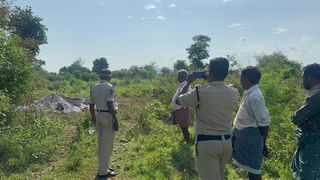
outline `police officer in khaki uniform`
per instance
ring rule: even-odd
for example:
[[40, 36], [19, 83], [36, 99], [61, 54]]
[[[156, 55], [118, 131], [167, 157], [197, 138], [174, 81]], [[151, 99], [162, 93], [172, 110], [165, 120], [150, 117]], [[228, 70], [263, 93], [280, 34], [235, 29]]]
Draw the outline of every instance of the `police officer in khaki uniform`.
[[201, 180], [224, 180], [224, 171], [226, 163], [230, 160], [232, 155], [231, 130], [232, 115], [235, 105], [238, 100], [238, 91], [236, 88], [226, 85], [224, 81], [228, 73], [229, 63], [227, 59], [223, 58], [216, 58], [210, 61], [209, 68], [209, 74], [207, 78], [208, 82], [208, 86], [197, 87], [190, 92], [186, 93], [188, 88], [196, 78], [196, 73], [193, 73], [188, 77], [187, 82], [180, 94], [177, 100], [177, 104], [180, 104], [184, 107], [196, 106], [195, 111], [196, 149], [196, 163]]
[[[118, 123], [117, 119], [116, 114], [117, 105], [115, 99], [115, 91], [110, 83], [111, 77], [111, 71], [107, 69], [103, 69], [100, 73], [101, 82], [93, 86], [90, 91], [90, 110], [92, 121], [96, 128], [98, 133], [99, 162], [98, 175], [100, 177], [111, 177], [117, 175], [112, 168], [108, 166], [112, 152], [113, 148], [113, 142], [115, 134], [115, 131], [118, 131]], [[96, 113], [94, 107], [96, 104]]]

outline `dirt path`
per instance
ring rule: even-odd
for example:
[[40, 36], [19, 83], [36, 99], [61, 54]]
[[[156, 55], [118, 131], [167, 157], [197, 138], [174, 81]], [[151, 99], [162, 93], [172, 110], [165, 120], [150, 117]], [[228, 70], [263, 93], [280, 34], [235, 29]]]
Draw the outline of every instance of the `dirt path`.
[[[115, 170], [119, 175], [111, 179], [126, 179], [123, 171], [123, 166], [125, 159], [123, 159], [123, 154], [127, 152], [127, 146], [129, 142], [127, 139], [127, 135], [134, 122], [134, 116], [138, 109], [136, 108], [137, 102], [139, 105], [139, 102], [129, 99], [119, 99], [118, 103], [120, 111], [118, 117], [120, 124], [119, 130], [116, 134], [114, 142], [113, 152], [110, 163]], [[53, 177], [58, 177], [55, 179], [59, 179], [59, 175], [56, 176], [51, 174], [55, 171], [53, 167], [62, 166], [58, 164], [63, 161], [67, 158], [68, 153], [67, 148], [73, 143], [72, 141], [77, 131], [77, 127], [82, 125], [80, 123], [85, 113], [74, 113], [70, 114], [66, 114], [64, 118], [69, 122], [66, 125], [65, 129], [62, 134], [62, 140], [64, 144], [61, 149], [57, 151], [54, 155], [55, 159], [47, 164], [44, 168], [39, 171], [33, 173], [32, 176], [35, 179], [40, 179], [49, 177], [50, 180]], [[97, 177], [97, 166], [98, 168], [97, 155], [92, 153], [92, 158], [90, 166], [78, 173], [83, 174], [87, 174], [87, 177], [79, 179], [104, 179]], [[129, 106], [134, 102], [135, 107]], [[142, 103], [139, 107], [143, 107]], [[71, 173], [66, 171], [65, 173]]]

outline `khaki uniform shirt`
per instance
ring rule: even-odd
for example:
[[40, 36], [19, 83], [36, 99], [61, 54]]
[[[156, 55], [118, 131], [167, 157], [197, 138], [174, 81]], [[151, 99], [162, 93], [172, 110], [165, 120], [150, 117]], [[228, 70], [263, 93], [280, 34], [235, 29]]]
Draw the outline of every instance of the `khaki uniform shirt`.
[[[208, 86], [200, 87], [198, 88], [199, 92], [200, 104], [199, 108], [195, 108], [195, 127], [197, 135], [217, 135], [230, 134], [231, 132], [232, 112], [233, 114], [234, 107], [238, 100], [238, 96], [239, 94], [236, 88], [226, 86], [224, 81], [212, 81]], [[180, 104], [185, 107], [190, 106], [195, 106], [198, 104], [196, 91], [194, 88], [192, 91], [182, 95], [178, 97]]]
[[90, 97], [89, 104], [95, 104], [97, 110], [108, 110], [107, 103], [108, 102], [110, 101], [115, 103], [115, 91], [113, 87], [108, 81], [102, 80], [101, 82], [93, 86], [90, 91]]

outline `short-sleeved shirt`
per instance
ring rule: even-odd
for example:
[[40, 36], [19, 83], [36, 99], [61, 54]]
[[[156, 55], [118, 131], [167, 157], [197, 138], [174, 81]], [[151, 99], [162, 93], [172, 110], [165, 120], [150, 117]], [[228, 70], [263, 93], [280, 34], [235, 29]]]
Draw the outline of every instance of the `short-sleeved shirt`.
[[114, 102], [115, 104], [115, 91], [113, 87], [108, 81], [102, 80], [101, 82], [93, 86], [90, 91], [90, 97], [89, 104], [95, 104], [97, 109], [100, 110], [108, 110], [107, 103], [108, 102]]
[[[220, 135], [232, 133], [231, 132], [232, 115], [235, 105], [238, 100], [238, 89], [231, 87], [225, 85], [224, 81], [214, 81], [210, 82], [208, 86], [200, 87], [198, 89], [200, 102], [199, 103], [199, 107], [195, 108], [195, 127], [197, 135]], [[196, 106], [198, 103], [196, 90], [194, 88], [192, 91], [182, 95], [178, 97], [180, 104], [184, 107], [192, 106]]]
[[234, 127], [238, 129], [242, 129], [250, 127], [260, 127], [269, 126], [271, 122], [271, 120], [269, 116], [269, 112], [266, 107], [264, 97], [258, 86], [259, 85], [254, 85], [244, 92], [243, 97], [241, 101], [240, 106], [234, 121]]

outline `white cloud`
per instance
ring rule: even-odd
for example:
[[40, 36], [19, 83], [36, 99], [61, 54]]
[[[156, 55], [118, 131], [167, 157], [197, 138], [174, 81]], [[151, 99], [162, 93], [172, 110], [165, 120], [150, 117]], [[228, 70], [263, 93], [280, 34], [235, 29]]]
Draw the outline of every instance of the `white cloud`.
[[176, 4], [173, 3], [169, 5], [169, 7], [174, 8], [176, 7]]
[[160, 20], [164, 20], [166, 18], [162, 16], [157, 16], [156, 19]]
[[238, 39], [242, 42], [244, 42], [246, 40], [245, 36], [242, 36]]
[[155, 9], [157, 7], [153, 4], [149, 4], [145, 6], [144, 9], [148, 10]]
[[223, 0], [224, 4], [225, 3], [232, 1], [233, 0]]
[[243, 28], [243, 24], [239, 23], [234, 23], [229, 25], [228, 26], [228, 27], [233, 28]]
[[129, 19], [133, 18], [133, 16], [130, 16], [130, 15], [126, 17]]
[[308, 36], [302, 35], [301, 38], [302, 41], [306, 41], [311, 40], [314, 38], [310, 36]]
[[157, 16], [155, 17], [142, 17], [139, 19], [144, 20], [165, 20], [165, 17], [163, 16]]
[[287, 29], [283, 28], [279, 27], [281, 28], [274, 28], [275, 32], [273, 33], [277, 34], [284, 33], [288, 31]]

